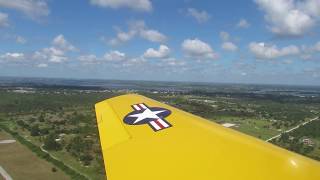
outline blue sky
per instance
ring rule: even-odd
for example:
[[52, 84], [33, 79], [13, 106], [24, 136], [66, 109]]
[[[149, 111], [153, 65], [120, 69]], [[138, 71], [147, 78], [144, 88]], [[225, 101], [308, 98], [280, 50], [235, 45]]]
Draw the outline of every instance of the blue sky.
[[320, 18], [320, 2], [316, 0], [242, 0], [234, 1], [230, 0], [218, 1], [204, 0], [200, 1], [192, 0], [79, 0], [76, 1], [56, 0], [0, 0], [0, 76], [80, 78], [146, 80], [247, 83], [298, 84], [320, 85], [320, 32], [319, 28]]

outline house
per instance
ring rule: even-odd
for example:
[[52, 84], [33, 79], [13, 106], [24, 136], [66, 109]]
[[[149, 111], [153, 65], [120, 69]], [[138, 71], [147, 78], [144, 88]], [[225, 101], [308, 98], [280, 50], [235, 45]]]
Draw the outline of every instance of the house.
[[302, 139], [303, 144], [309, 146], [313, 146], [314, 144], [314, 143], [311, 139], [307, 138], [303, 138], [305, 139]]

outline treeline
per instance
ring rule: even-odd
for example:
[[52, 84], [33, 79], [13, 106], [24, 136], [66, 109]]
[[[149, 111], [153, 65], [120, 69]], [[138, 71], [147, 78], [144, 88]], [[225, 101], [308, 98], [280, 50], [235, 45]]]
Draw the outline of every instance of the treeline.
[[30, 142], [26, 140], [17, 133], [11, 130], [4, 125], [2, 124], [0, 124], [0, 128], [10, 134], [17, 140], [22, 144], [26, 146], [39, 157], [48, 161], [49, 162], [50, 162], [56, 166], [67, 174], [73, 179], [78, 180], [85, 180], [88, 179], [84, 176], [80, 174], [64, 164], [64, 163], [51, 157], [48, 153], [44, 152], [38, 147], [34, 145]]
[[116, 93], [83, 93], [76, 91], [62, 91], [58, 93], [53, 92], [26, 94], [10, 92], [0, 91], [0, 112], [5, 113], [27, 113], [43, 111], [61, 112], [65, 108], [70, 108], [80, 106], [89, 106], [93, 108], [94, 104], [107, 98], [117, 95]]
[[228, 97], [244, 99], [253, 100], [267, 100], [280, 103], [286, 103], [291, 102], [289, 103], [309, 104], [320, 104], [320, 99], [318, 96], [317, 98], [313, 97], [306, 97], [302, 98], [290, 95], [276, 94], [276, 92], [273, 94], [262, 94], [249, 92], [211, 92], [199, 90], [194, 90], [184, 94], [187, 95], [196, 95], [200, 96], [219, 97]]

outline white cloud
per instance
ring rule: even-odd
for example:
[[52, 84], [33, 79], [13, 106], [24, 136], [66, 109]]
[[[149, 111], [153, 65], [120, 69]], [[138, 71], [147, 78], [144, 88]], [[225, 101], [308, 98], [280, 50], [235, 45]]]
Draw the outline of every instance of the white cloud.
[[90, 55], [82, 55], [77, 58], [79, 61], [86, 62], [93, 62], [98, 60], [96, 59], [98, 59], [96, 55], [92, 54], [88, 54]]
[[180, 67], [185, 65], [186, 63], [184, 61], [178, 60], [174, 58], [171, 57], [169, 58], [162, 59], [162, 63], [160, 63], [160, 66], [170, 66], [175, 67], [179, 66]]
[[32, 59], [37, 60], [45, 60], [52, 63], [60, 63], [64, 62], [68, 60], [68, 58], [66, 54], [71, 51], [75, 51], [78, 49], [76, 48], [64, 38], [64, 36], [60, 34], [61, 35], [56, 36], [52, 41], [52, 46], [47, 48], [43, 48], [42, 50], [34, 52], [32, 56]]
[[20, 44], [25, 44], [27, 41], [24, 37], [20, 36], [16, 36], [16, 42]]
[[217, 55], [213, 50], [210, 45], [196, 38], [197, 39], [187, 39], [183, 41], [182, 46], [182, 50], [185, 52], [186, 56], [201, 59], [213, 59], [217, 58]]
[[156, 30], [148, 29], [144, 30], [144, 29], [140, 31], [140, 33], [141, 37], [152, 42], [157, 42], [162, 43], [166, 41], [166, 39], [167, 39], [165, 35], [161, 34], [160, 32]]
[[25, 57], [24, 53], [12, 53], [8, 52], [8, 53], [1, 55], [0, 58], [2, 60], [10, 62], [20, 61], [25, 59]]
[[228, 41], [230, 37], [229, 33], [225, 32], [226, 31], [221, 31], [220, 34], [220, 38], [224, 41]]
[[281, 48], [281, 49], [279, 48], [275, 45], [267, 45], [264, 43], [259, 43], [253, 42], [249, 44], [249, 50], [254, 54], [257, 59], [274, 59], [286, 56], [294, 55], [298, 55], [300, 53], [300, 49], [296, 46], [292, 45], [285, 47]]
[[320, 4], [318, 0], [307, 0], [303, 1], [293, 0], [255, 0], [259, 7], [266, 13], [265, 16], [266, 21], [269, 23], [269, 27], [272, 32], [278, 35], [289, 36], [299, 36], [303, 35], [311, 30], [315, 26], [318, 21], [320, 17]]
[[6, 8], [13, 9], [20, 11], [28, 16], [33, 19], [36, 19], [43, 16], [48, 16], [49, 14], [49, 9], [46, 0], [0, 0], [0, 7]]
[[[109, 40], [108, 43], [108, 44], [113, 46], [116, 45], [122, 44], [131, 40], [136, 36], [140, 36], [142, 38], [152, 42], [164, 43], [167, 39], [167, 38], [165, 35], [158, 31], [153, 29], [150, 29], [146, 26], [144, 21], [140, 20], [138, 21], [134, 21], [129, 23], [129, 30], [126, 32], [120, 31], [122, 30], [117, 29], [117, 33], [116, 37]], [[104, 36], [101, 40], [105, 40]]]
[[320, 41], [314, 45], [314, 48], [315, 50], [320, 52]]
[[82, 55], [76, 58], [83, 64], [96, 64], [100, 62], [100, 61], [96, 55], [92, 54], [87, 54], [89, 55]]
[[230, 42], [225, 42], [222, 44], [222, 48], [227, 51], [237, 51], [238, 49], [238, 48], [234, 43]]
[[107, 7], [115, 9], [122, 8], [129, 8], [137, 11], [141, 11], [148, 12], [152, 10], [152, 4], [150, 0], [90, 0], [91, 4], [96, 5], [102, 7]]
[[222, 48], [223, 49], [227, 51], [234, 51], [238, 50], [238, 48], [236, 44], [230, 41], [230, 37], [229, 33], [225, 32], [226, 31], [221, 31], [220, 34], [220, 38], [221, 38], [223, 42], [221, 46]]
[[160, 45], [159, 49], [157, 50], [156, 50], [152, 48], [147, 49], [143, 56], [143, 57], [148, 58], [166, 58], [168, 57], [170, 53], [170, 49], [166, 46], [164, 45]]
[[187, 15], [188, 15], [196, 19], [198, 23], [203, 23], [207, 22], [210, 18], [211, 16], [205, 11], [204, 10], [202, 11], [192, 8], [188, 8], [187, 11]]
[[0, 27], [8, 27], [9, 25], [8, 14], [0, 12]]
[[302, 53], [300, 57], [305, 60], [310, 60], [314, 58], [314, 55], [315, 53], [319, 53], [320, 51], [320, 41], [316, 43], [315, 44], [310, 46], [302, 45], [301, 49], [302, 51]]
[[315, 17], [320, 17], [320, 4], [318, 0], [305, 0], [307, 1], [302, 1], [298, 2], [298, 6], [302, 9], [307, 12], [311, 15]]
[[57, 36], [53, 39], [52, 44], [56, 47], [64, 51], [76, 51], [76, 48], [70, 43], [66, 40], [62, 34], [61, 34]]
[[49, 62], [56, 63], [62, 63], [62, 62], [67, 60], [68, 59], [65, 55], [65, 52], [61, 50], [54, 47], [49, 47], [51, 48], [45, 48], [40, 52], [35, 52], [35, 57], [42, 57], [44, 59], [48, 60]]
[[44, 63], [39, 63], [41, 64], [37, 64], [36, 67], [41, 68], [47, 68], [48, 66], [48, 64]]
[[103, 58], [104, 60], [109, 61], [116, 61], [116, 62], [125, 60], [126, 58], [126, 57], [125, 53], [124, 53], [117, 51], [111, 51], [107, 53], [106, 52]]
[[237, 22], [237, 27], [242, 28], [246, 28], [250, 27], [250, 23], [245, 19], [240, 19], [238, 23]]

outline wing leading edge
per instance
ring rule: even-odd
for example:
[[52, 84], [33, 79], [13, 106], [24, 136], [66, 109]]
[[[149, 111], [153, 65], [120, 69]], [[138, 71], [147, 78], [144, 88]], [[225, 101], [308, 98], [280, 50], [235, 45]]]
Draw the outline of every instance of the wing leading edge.
[[196, 116], [159, 102], [139, 95], [124, 95], [97, 103], [95, 107], [106, 172], [108, 180], [161, 180], [213, 180], [283, 180], [287, 179], [294, 180], [320, 180], [320, 163], [252, 137], [224, 127]]

